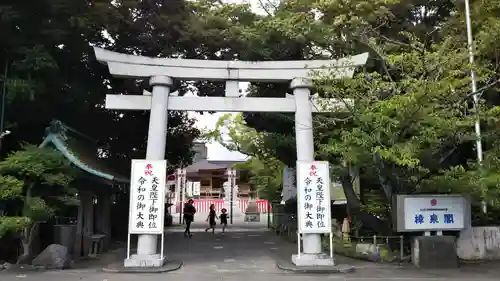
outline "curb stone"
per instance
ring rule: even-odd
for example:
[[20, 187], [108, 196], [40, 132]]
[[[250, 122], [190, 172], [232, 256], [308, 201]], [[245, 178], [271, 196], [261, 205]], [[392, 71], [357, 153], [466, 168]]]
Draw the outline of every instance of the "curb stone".
[[44, 266], [38, 266], [23, 264], [17, 264], [5, 263], [1, 265], [0, 266], [0, 271], [8, 271], [12, 270], [19, 271], [43, 271], [48, 270], [50, 269]]
[[334, 273], [341, 274], [351, 273], [355, 271], [355, 267], [354, 266], [339, 264], [341, 265], [327, 266], [295, 266], [292, 262], [284, 260], [278, 260], [276, 263], [277, 267], [282, 270], [285, 271], [297, 273], [305, 273], [326, 274], [330, 274]]
[[166, 261], [164, 265], [161, 267], [143, 268], [145, 267], [125, 267], [121, 265], [110, 266], [108, 267], [102, 268], [102, 271], [108, 273], [164, 273], [178, 270], [182, 267], [183, 263], [180, 261]]

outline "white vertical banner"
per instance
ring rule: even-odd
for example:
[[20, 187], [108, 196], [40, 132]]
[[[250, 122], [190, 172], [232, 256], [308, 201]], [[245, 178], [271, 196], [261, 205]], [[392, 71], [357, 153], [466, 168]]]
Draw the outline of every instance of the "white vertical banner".
[[191, 197], [193, 196], [193, 182], [189, 181], [186, 181], [186, 196], [190, 198]]
[[164, 220], [165, 190], [164, 185], [166, 181], [166, 172], [167, 164], [166, 160], [138, 160], [134, 159], [132, 162], [130, 192], [129, 234], [163, 234], [164, 230]]
[[177, 169], [176, 172], [176, 184], [175, 188], [177, 200], [176, 201], [176, 206], [179, 206], [176, 209], [179, 215], [179, 224], [182, 224], [182, 215], [184, 206], [185, 196], [185, 186], [186, 170], [184, 169]]
[[223, 184], [224, 191], [225, 195], [225, 199], [227, 200], [233, 201], [236, 194], [234, 194], [234, 190], [236, 183], [236, 170], [232, 168], [230, 168], [226, 170], [226, 174], [228, 177], [227, 184], [225, 185]]
[[325, 161], [311, 161], [305, 162], [297, 161], [297, 179], [298, 197], [297, 195], [299, 229], [300, 233], [331, 233], [331, 211], [330, 188], [329, 163]]
[[176, 192], [178, 192], [179, 196], [179, 200], [181, 203], [185, 201], [184, 200], [186, 196], [185, 191], [186, 193], [186, 187], [185, 189], [186, 181], [186, 174], [185, 169], [177, 169], [177, 173], [176, 178], [177, 179], [176, 184]]
[[200, 196], [201, 190], [201, 183], [199, 182], [194, 182], [192, 183], [193, 185], [192, 189], [193, 191], [193, 196]]
[[[180, 169], [176, 169], [175, 172], [175, 189], [174, 187], [175, 193], [175, 204], [181, 204], [178, 202], [182, 202], [181, 185], [182, 180], [181, 171]], [[175, 210], [180, 212], [178, 208]]]

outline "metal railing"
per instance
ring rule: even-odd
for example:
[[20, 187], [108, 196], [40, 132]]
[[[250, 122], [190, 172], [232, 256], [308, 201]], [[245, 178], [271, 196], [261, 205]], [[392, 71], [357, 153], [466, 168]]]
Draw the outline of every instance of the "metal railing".
[[[349, 240], [347, 241], [337, 235], [336, 244], [344, 242], [353, 243], [361, 243], [373, 245], [375, 249], [375, 260], [382, 260], [381, 254], [384, 250], [383, 246], [386, 245], [390, 248], [392, 254], [397, 256], [395, 260], [401, 262], [409, 260], [410, 256], [410, 244], [406, 237], [402, 235], [398, 236], [385, 236], [381, 235], [363, 236], [349, 236]], [[285, 213], [282, 205], [273, 205], [271, 211], [268, 215], [268, 227], [276, 232], [276, 234], [289, 240], [296, 241], [297, 237], [297, 219], [295, 215], [289, 213]], [[355, 250], [357, 246], [350, 245], [350, 251]], [[342, 249], [335, 249], [340, 251]]]
[[296, 218], [294, 214], [286, 213], [283, 209], [283, 205], [277, 204], [270, 204], [270, 212], [268, 212], [268, 228], [273, 229], [280, 235], [282, 235], [285, 233], [296, 235], [297, 226], [297, 222]]
[[350, 242], [359, 243], [370, 244], [375, 247], [375, 254], [379, 257], [375, 259], [381, 260], [381, 251], [380, 246], [386, 245], [390, 247], [390, 248], [393, 253], [397, 250], [399, 263], [409, 258], [408, 254], [410, 250], [408, 245], [404, 242], [406, 241], [404, 235], [394, 236], [373, 235], [371, 236], [350, 236], [349, 238]]

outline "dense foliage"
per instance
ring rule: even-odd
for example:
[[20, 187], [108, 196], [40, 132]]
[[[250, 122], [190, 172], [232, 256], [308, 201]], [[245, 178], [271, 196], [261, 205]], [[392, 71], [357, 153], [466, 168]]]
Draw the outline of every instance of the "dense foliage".
[[[155, 3], [134, 1], [91, 1], [44, 0], [27, 3], [15, 1], [4, 1], [0, 6], [0, 32], [7, 38], [0, 43], [0, 73], [3, 83], [5, 116], [1, 112], [0, 127], [13, 132], [3, 140], [3, 153], [19, 148], [20, 143], [25, 142], [37, 144], [41, 142], [46, 128], [51, 120], [58, 119], [72, 128], [96, 139], [108, 158], [109, 165], [119, 169], [125, 176], [130, 170], [129, 158], [143, 158], [145, 154], [149, 112], [123, 112], [109, 111], [103, 108], [105, 95], [116, 93], [141, 93], [147, 82], [112, 78], [105, 66], [99, 64], [94, 57], [92, 46], [99, 46], [128, 53], [141, 53], [153, 56], [171, 56], [183, 51], [183, 46], [158, 48], [154, 43], [168, 42], [174, 44], [175, 38], [159, 41], [145, 37], [154, 19], [151, 15], [157, 12], [150, 9]], [[173, 168], [182, 164], [190, 163], [192, 142], [200, 133], [193, 127], [194, 121], [184, 113], [172, 112], [169, 117], [169, 126], [166, 156]], [[169, 1], [169, 8], [160, 8], [164, 19], [167, 15], [186, 16], [189, 12], [182, 13], [172, 8], [176, 1]], [[176, 20], [168, 20], [161, 27], [175, 31], [179, 25]], [[157, 32], [158, 36], [170, 36], [165, 33]]]
[[[4, 96], [0, 113], [0, 131], [7, 127], [13, 133], [3, 139], [2, 154], [19, 149], [22, 142], [39, 143], [50, 120], [57, 118], [75, 129], [96, 138], [109, 164], [128, 175], [129, 158], [141, 158], [145, 154], [148, 112], [120, 112], [104, 110], [103, 105], [105, 94], [136, 94], [149, 87], [146, 81], [111, 78], [106, 68], [95, 61], [91, 47], [99, 46], [124, 53], [185, 58], [228, 60], [298, 60], [342, 57], [365, 52], [371, 53], [368, 64], [349, 79], [333, 79], [335, 73], [317, 75], [315, 91], [321, 96], [355, 100], [342, 112], [315, 116], [316, 158], [330, 161], [335, 166], [334, 175], [342, 180], [350, 208], [367, 227], [380, 231], [390, 230], [390, 199], [393, 194], [422, 192], [467, 193], [477, 202], [486, 201], [491, 211], [499, 207], [498, 196], [500, 164], [498, 146], [498, 40], [500, 36], [500, 3], [496, 1], [473, 1], [471, 11], [475, 42], [473, 49], [476, 59], [473, 65], [468, 63], [463, 2], [450, 0], [423, 1], [413, 0], [362, 0], [358, 1], [306, 0], [258, 1], [263, 5], [257, 13], [245, 4], [227, 4], [217, 0], [186, 1], [182, 0], [163, 1], [103, 0], [84, 1], [48, 0], [25, 2], [8, 0], [0, 5], [0, 31], [6, 40], [0, 42], [0, 71]], [[282, 167], [296, 165], [293, 114], [246, 113], [232, 123], [239, 124], [228, 146], [255, 157], [245, 166], [255, 186], [273, 200], [279, 192]], [[166, 157], [172, 168], [190, 163], [192, 142], [200, 133], [185, 113], [170, 112]], [[175, 89], [182, 95], [190, 91], [202, 96], [223, 95], [223, 83], [210, 81], [176, 81]], [[268, 84], [252, 83], [247, 91], [249, 96], [283, 97], [289, 91], [287, 83]], [[480, 117], [485, 160], [480, 166], [476, 163], [474, 123]], [[358, 197], [352, 190], [352, 180], [345, 164], [359, 168], [364, 196]], [[480, 101], [473, 110], [470, 86], [470, 68], [477, 74]], [[5, 193], [15, 197], [21, 178], [2, 177]], [[217, 129], [210, 136], [217, 139]]]
[[[400, 0], [386, 1], [327, 1], [303, 0], [299, 1], [282, 1], [275, 5], [266, 5], [265, 13], [251, 23], [240, 22], [239, 29], [249, 47], [239, 53], [238, 58], [252, 60], [294, 60], [343, 57], [364, 52], [370, 52], [370, 61], [351, 78], [338, 80], [335, 72], [317, 75], [315, 92], [322, 96], [355, 101], [353, 106], [347, 106], [343, 113], [315, 116], [315, 134], [317, 158], [326, 160], [335, 165], [334, 175], [342, 180], [351, 211], [366, 227], [385, 233], [391, 229], [390, 211], [391, 197], [399, 193], [457, 193], [471, 195], [476, 223], [490, 223], [498, 221], [492, 215], [499, 206], [498, 147], [498, 46], [494, 43], [499, 34], [498, 28], [499, 2], [475, 1], [472, 6], [475, 64], [469, 64], [463, 3], [445, 0], [428, 2]], [[285, 114], [245, 113], [244, 117], [247, 125], [264, 134], [262, 147], [288, 166], [295, 166], [295, 149], [293, 116]], [[289, 90], [287, 84], [264, 85], [254, 82], [249, 89], [249, 96], [284, 96]], [[364, 197], [360, 198], [352, 191], [352, 180], [346, 164], [359, 167]], [[473, 128], [478, 117], [481, 123], [484, 162], [478, 165], [475, 147], [476, 135]], [[475, 70], [480, 98], [474, 110], [471, 88], [470, 69]], [[487, 202], [491, 215], [485, 217], [479, 210], [479, 201]]]
[[39, 223], [50, 219], [57, 213], [78, 205], [76, 189], [70, 187], [70, 183], [78, 176], [78, 171], [58, 152], [49, 148], [40, 148], [30, 145], [26, 145], [20, 150], [9, 154], [0, 164], [0, 210], [3, 214], [0, 218], [0, 239], [7, 235], [18, 235], [23, 245], [23, 250], [17, 260], [22, 262], [29, 257], [34, 234]]

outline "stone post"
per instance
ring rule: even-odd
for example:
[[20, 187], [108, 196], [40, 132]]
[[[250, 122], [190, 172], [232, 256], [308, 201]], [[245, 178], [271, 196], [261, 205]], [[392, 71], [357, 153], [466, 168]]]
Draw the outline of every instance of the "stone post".
[[76, 238], [73, 252], [75, 257], [79, 258], [82, 256], [82, 252], [83, 234], [84, 208], [84, 197], [82, 196], [82, 192], [83, 191], [79, 190], [79, 202], [77, 220]]
[[111, 205], [112, 201], [111, 196], [110, 194], [102, 194], [98, 201], [101, 205], [101, 232], [105, 235], [106, 235], [104, 239], [104, 250], [107, 250], [111, 244], [112, 239], [111, 234]]
[[80, 192], [81, 196], [81, 204], [83, 204], [83, 250], [84, 256], [88, 256], [91, 245], [91, 237], [94, 233], [94, 204], [93, 200], [94, 198], [92, 192], [84, 190]]

